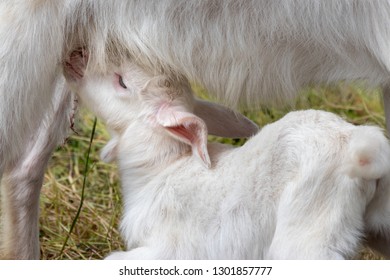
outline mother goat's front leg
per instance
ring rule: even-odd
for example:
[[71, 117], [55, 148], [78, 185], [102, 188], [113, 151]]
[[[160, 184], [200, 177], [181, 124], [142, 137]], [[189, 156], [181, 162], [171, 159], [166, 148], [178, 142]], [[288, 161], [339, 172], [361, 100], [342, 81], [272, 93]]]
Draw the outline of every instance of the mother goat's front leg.
[[66, 89], [63, 80], [58, 84], [53, 103], [53, 107], [49, 108], [44, 120], [34, 134], [32, 134], [24, 151], [18, 159], [10, 165], [5, 166], [1, 189], [3, 225], [1, 242], [2, 244], [1, 257], [7, 259], [38, 259], [40, 255], [38, 222], [39, 212], [39, 197], [46, 167], [53, 151], [56, 147], [66, 136], [68, 131], [73, 105], [73, 95]]

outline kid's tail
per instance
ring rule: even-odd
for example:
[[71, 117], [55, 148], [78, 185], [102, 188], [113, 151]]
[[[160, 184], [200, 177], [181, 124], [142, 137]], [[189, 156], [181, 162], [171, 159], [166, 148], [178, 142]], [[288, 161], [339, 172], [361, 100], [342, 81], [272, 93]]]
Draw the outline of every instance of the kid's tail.
[[349, 144], [349, 148], [347, 154], [346, 165], [348, 174], [352, 177], [357, 177], [365, 179], [377, 179], [382, 177], [386, 174], [390, 173], [390, 147], [389, 142], [380, 128], [372, 126], [358, 126], [353, 130]]

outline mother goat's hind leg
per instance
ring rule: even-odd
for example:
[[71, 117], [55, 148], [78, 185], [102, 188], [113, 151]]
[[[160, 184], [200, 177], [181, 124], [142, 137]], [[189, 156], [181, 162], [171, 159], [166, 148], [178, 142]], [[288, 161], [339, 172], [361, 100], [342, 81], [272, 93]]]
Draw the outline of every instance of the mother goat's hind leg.
[[[381, 228], [380, 230], [376, 229], [376, 232], [368, 232], [367, 245], [384, 256], [386, 259], [390, 259], [390, 189], [389, 182], [390, 174], [387, 176], [379, 180], [379, 185], [377, 188], [377, 193], [373, 200], [370, 203], [369, 210], [367, 214], [368, 217], [373, 216], [377, 218], [369, 218], [366, 222], [369, 231], [376, 227]], [[387, 134], [390, 138], [390, 84], [383, 87], [383, 105], [385, 114]], [[378, 225], [371, 225], [372, 221]]]
[[386, 123], [386, 127], [388, 136], [390, 136], [390, 84], [387, 85], [382, 88], [383, 92], [383, 102], [385, 117]]
[[[383, 255], [386, 259], [390, 259], [390, 221], [387, 226], [383, 226], [382, 225], [383, 229], [374, 234], [369, 232], [367, 239], [367, 245], [371, 248]], [[375, 219], [379, 221], [386, 225], [386, 221], [390, 220], [386, 214], [390, 211], [390, 193], [389, 186], [380, 186], [386, 191], [382, 191], [383, 193], [374, 197], [373, 201], [371, 201], [369, 209], [373, 208], [378, 213], [385, 213], [381, 219]], [[383, 100], [385, 116], [387, 133], [388, 137], [390, 137], [390, 84], [383, 87]], [[384, 180], [383, 178], [379, 181], [380, 185], [387, 184], [390, 177], [390, 173]], [[381, 188], [377, 187], [377, 192], [379, 192]]]
[[1, 241], [2, 245], [1, 257], [7, 259], [36, 259], [40, 258], [39, 237], [38, 221], [39, 213], [39, 198], [41, 186], [43, 182], [44, 174], [47, 164], [55, 147], [65, 138], [68, 130], [73, 106], [73, 96], [66, 88], [62, 81], [58, 85], [53, 103], [53, 107], [48, 109], [48, 112], [35, 134], [31, 135], [30, 139], [21, 156], [11, 165], [5, 166], [4, 174], [1, 188], [3, 229]]

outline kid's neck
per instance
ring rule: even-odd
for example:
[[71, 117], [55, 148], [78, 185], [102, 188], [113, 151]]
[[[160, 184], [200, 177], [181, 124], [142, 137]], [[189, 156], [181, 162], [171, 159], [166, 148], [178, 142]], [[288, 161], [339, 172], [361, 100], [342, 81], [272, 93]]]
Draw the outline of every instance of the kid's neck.
[[163, 128], [155, 127], [148, 128], [143, 124], [135, 122], [120, 136], [118, 147], [118, 163], [122, 176], [122, 180], [128, 180], [133, 185], [137, 182], [140, 184], [144, 184], [178, 159], [184, 156], [191, 156], [191, 147], [171, 137]]

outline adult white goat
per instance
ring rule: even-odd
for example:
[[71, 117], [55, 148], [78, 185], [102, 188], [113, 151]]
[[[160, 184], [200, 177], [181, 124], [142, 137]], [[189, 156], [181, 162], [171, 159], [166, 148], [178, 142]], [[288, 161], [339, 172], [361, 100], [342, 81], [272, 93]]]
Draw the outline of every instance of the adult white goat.
[[353, 126], [333, 114], [321, 111], [299, 111], [290, 113], [282, 119], [266, 127], [243, 146], [235, 149], [231, 146], [207, 142], [207, 127], [203, 120], [194, 114], [195, 101], [189, 83], [166, 76], [154, 77], [136, 66], [128, 64], [105, 76], [88, 73], [82, 78], [79, 71], [67, 66], [66, 75], [82, 101], [107, 123], [114, 135], [101, 154], [106, 161], [118, 160], [123, 185], [124, 209], [121, 231], [129, 252], [113, 252], [108, 259], [344, 259], [356, 256], [367, 234], [380, 234], [390, 241], [390, 145], [380, 129], [372, 126]]
[[[390, 1], [340, 0], [315, 1], [307, 0], [267, 0], [181, 1], [173, 0], [151, 1], [108, 1], [102, 0], [44, 1], [2, 0], [0, 7], [0, 177], [27, 153], [28, 141], [38, 128], [52, 102], [56, 79], [61, 73], [59, 69], [62, 61], [79, 46], [87, 48], [91, 58], [90, 69], [97, 72], [105, 72], [107, 61], [116, 62], [131, 58], [145, 69], [172, 76], [183, 76], [202, 85], [221, 100], [234, 106], [238, 103], [256, 105], [272, 101], [283, 101], [294, 96], [298, 88], [311, 83], [358, 79], [367, 79], [370, 83], [384, 86], [384, 96], [387, 119], [390, 120], [390, 74]], [[20, 196], [25, 187], [16, 183], [12, 187], [8, 184], [2, 185], [2, 203], [4, 224], [2, 241], [10, 239], [4, 245], [4, 258], [39, 258], [37, 234], [23, 234], [36, 223], [36, 217], [23, 214], [17, 205], [30, 205], [37, 208], [40, 187], [38, 183], [30, 185], [31, 195]]]

